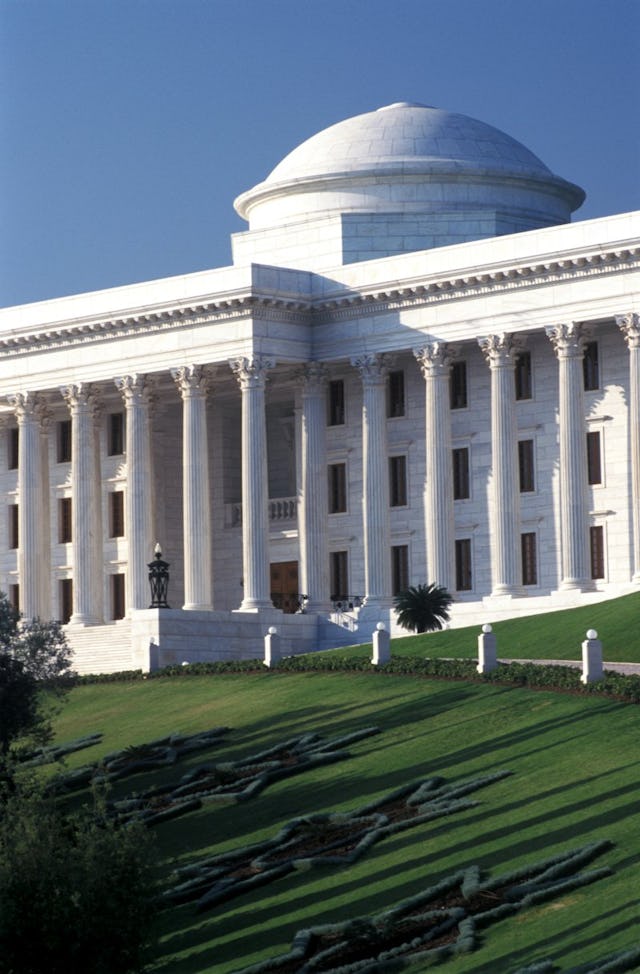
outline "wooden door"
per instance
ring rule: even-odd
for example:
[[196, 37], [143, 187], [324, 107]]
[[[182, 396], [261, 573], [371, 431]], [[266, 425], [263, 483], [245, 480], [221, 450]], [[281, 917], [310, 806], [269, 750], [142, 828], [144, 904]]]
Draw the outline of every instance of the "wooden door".
[[288, 613], [294, 613], [299, 609], [298, 579], [298, 561], [274, 563], [270, 564], [270, 586], [271, 596], [274, 606]]

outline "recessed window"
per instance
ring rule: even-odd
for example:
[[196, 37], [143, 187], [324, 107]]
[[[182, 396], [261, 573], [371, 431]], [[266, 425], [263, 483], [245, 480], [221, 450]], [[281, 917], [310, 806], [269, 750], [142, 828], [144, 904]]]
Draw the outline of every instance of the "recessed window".
[[454, 500], [468, 499], [470, 495], [469, 460], [469, 448], [457, 448], [452, 451], [453, 483], [453, 494]]
[[348, 555], [347, 551], [336, 551], [330, 553], [330, 571], [331, 601], [335, 601], [347, 600], [349, 592], [348, 575]]
[[529, 532], [521, 534], [521, 547], [522, 575], [523, 585], [528, 586], [537, 585], [537, 541], [535, 532]]
[[535, 490], [534, 453], [534, 440], [524, 440], [518, 442], [519, 480], [520, 492], [531, 492]]
[[72, 429], [71, 420], [64, 420], [57, 423], [57, 462], [60, 463], [70, 462], [72, 458]]
[[110, 576], [111, 584], [111, 616], [113, 620], [123, 619], [125, 615], [125, 575], [121, 573], [117, 573]]
[[407, 505], [407, 473], [406, 456], [395, 456], [389, 458], [390, 507], [401, 507]]
[[467, 373], [466, 362], [460, 361], [452, 364], [450, 372], [450, 403], [451, 409], [467, 408]]
[[590, 547], [591, 579], [601, 579], [605, 577], [604, 562], [604, 532], [602, 526], [592, 526], [590, 529]]
[[9, 549], [17, 549], [19, 546], [19, 506], [16, 504], [10, 504], [8, 507], [8, 531]]
[[8, 437], [7, 446], [8, 450], [7, 457], [7, 461], [8, 469], [17, 469], [19, 464], [19, 431], [18, 427], [14, 427], [8, 430]]
[[20, 588], [19, 584], [10, 584], [8, 587], [8, 595], [9, 601], [12, 606], [16, 611], [20, 611]]
[[61, 543], [70, 543], [72, 540], [72, 499], [68, 497], [58, 499], [58, 541]]
[[599, 432], [589, 432], [587, 435], [587, 455], [588, 481], [589, 485], [597, 485], [602, 483], [601, 443]]
[[62, 579], [59, 583], [59, 593], [60, 621], [64, 624], [68, 624], [73, 612], [73, 583], [72, 579]]
[[472, 586], [471, 540], [468, 539], [455, 540], [455, 559], [456, 591], [464, 591], [471, 590]]
[[392, 594], [395, 596], [407, 590], [409, 586], [409, 568], [408, 545], [398, 545], [391, 548], [392, 588]]
[[405, 394], [404, 371], [394, 371], [389, 373], [388, 377], [387, 394], [387, 415], [390, 419], [405, 416]]
[[327, 403], [328, 407], [328, 412], [327, 421], [329, 426], [335, 426], [344, 425], [345, 421], [345, 393], [343, 380], [333, 380], [328, 383], [327, 393], [328, 397]]
[[347, 511], [346, 468], [346, 463], [329, 464], [328, 471], [328, 510], [330, 514], [343, 513]]
[[600, 385], [599, 366], [599, 351], [597, 342], [587, 342], [584, 347], [583, 369], [584, 377], [584, 387], [585, 391], [591, 391], [599, 389]]
[[107, 419], [107, 452], [109, 456], [121, 455], [125, 452], [124, 433], [124, 424], [125, 418], [123, 412], [109, 413]]
[[124, 491], [114, 491], [109, 493], [109, 537], [115, 538], [124, 536]]
[[515, 362], [515, 396], [516, 400], [527, 400], [532, 398], [532, 383], [531, 354], [527, 351], [517, 355]]

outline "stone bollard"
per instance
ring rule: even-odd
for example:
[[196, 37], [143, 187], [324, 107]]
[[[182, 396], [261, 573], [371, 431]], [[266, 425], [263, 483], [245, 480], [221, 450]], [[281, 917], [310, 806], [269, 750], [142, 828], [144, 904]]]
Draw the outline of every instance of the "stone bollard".
[[598, 639], [596, 630], [591, 629], [586, 632], [587, 639], [582, 642], [582, 670], [581, 681], [585, 684], [595, 682], [604, 678], [603, 668], [602, 649], [602, 643]]
[[481, 633], [478, 637], [478, 658], [477, 673], [489, 673], [497, 668], [497, 643], [496, 638], [492, 631], [492, 626], [489, 624], [483, 624]]
[[272, 626], [265, 637], [265, 646], [264, 665], [271, 668], [276, 666], [281, 658], [280, 637], [278, 633], [277, 628]]
[[390, 649], [390, 634], [383, 622], [378, 622], [372, 638], [373, 646], [373, 652], [372, 665], [382, 665], [388, 662], [391, 658]]

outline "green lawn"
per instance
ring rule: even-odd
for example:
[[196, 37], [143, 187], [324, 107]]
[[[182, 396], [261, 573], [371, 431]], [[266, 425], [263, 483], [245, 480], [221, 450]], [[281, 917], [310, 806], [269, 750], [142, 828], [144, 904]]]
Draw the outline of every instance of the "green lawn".
[[206, 809], [156, 828], [164, 875], [177, 863], [268, 837], [292, 818], [305, 813], [355, 808], [403, 784], [438, 774], [454, 781], [507, 767], [515, 774], [474, 794], [481, 804], [448, 818], [422, 825], [384, 841], [353, 866], [302, 872], [198, 916], [190, 904], [159, 915], [160, 944], [150, 969], [155, 974], [225, 974], [287, 949], [298, 928], [379, 911], [473, 862], [497, 873], [597, 839], [612, 839], [615, 847], [596, 863], [612, 866], [613, 876], [489, 927], [477, 952], [445, 963], [446, 974], [508, 974], [527, 962], [548, 957], [564, 970], [633, 945], [640, 901], [640, 884], [636, 866], [640, 842], [637, 790], [639, 708], [598, 698], [374, 674], [268, 674], [178, 678], [76, 687], [57, 721], [57, 740], [68, 740], [99, 729], [106, 735], [101, 745], [68, 758], [72, 768], [114, 749], [176, 731], [187, 733], [225, 724], [233, 728], [227, 743], [208, 753], [197, 754], [170, 771], [133, 778], [119, 784], [118, 791], [140, 789], [160, 776], [172, 780], [196, 764], [234, 759], [304, 732], [316, 731], [331, 738], [375, 723], [383, 733], [351, 746], [352, 758], [277, 783], [247, 804]]

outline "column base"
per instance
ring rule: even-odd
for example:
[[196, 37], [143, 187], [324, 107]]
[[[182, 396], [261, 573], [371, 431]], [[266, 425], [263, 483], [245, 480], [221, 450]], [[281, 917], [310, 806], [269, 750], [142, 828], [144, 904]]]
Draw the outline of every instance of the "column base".
[[213, 611], [213, 606], [209, 603], [186, 603], [181, 607], [185, 611], [195, 611], [204, 612]]
[[587, 592], [594, 591], [596, 587], [595, 581], [590, 579], [570, 579], [563, 579], [558, 586], [558, 591], [563, 592]]
[[82, 627], [92, 626], [104, 624], [104, 620], [84, 614], [73, 614], [66, 625]]
[[492, 598], [519, 598], [524, 597], [526, 593], [524, 591], [520, 586], [510, 585], [498, 585], [491, 591], [490, 596]]
[[276, 609], [270, 600], [256, 600], [252, 599], [243, 601], [239, 607], [231, 611], [238, 612], [252, 612], [256, 613], [261, 611], [268, 610], [279, 612], [282, 611]]

